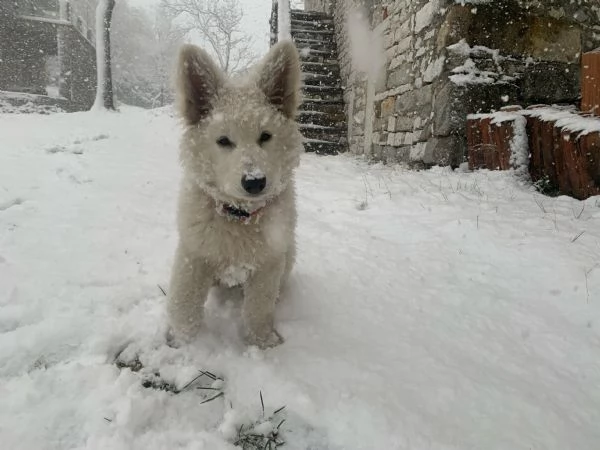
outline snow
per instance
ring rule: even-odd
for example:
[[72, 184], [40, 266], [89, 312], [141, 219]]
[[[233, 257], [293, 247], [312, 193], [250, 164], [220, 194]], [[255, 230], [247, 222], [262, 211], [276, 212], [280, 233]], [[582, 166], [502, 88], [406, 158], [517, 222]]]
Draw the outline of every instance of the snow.
[[[504, 75], [501, 63], [511, 58], [501, 55], [499, 50], [478, 45], [471, 47], [464, 38], [459, 41], [460, 42], [447, 46], [448, 51], [457, 56], [461, 56], [466, 59], [462, 65], [457, 67], [452, 70], [454, 74], [449, 77], [452, 82], [460, 86], [464, 86], [470, 84], [487, 84], [504, 83], [514, 81], [514, 77]], [[476, 61], [483, 59], [491, 58], [494, 62], [496, 66], [496, 72], [488, 71], [483, 71], [477, 68]]]
[[529, 165], [529, 142], [526, 128], [527, 126], [527, 118], [518, 115], [514, 117], [513, 124], [513, 137], [510, 143], [510, 148], [511, 152], [510, 163], [515, 169], [518, 176], [524, 177], [528, 177], [529, 173], [528, 169]]
[[265, 178], [265, 175], [263, 171], [257, 168], [252, 168], [254, 169], [248, 170], [244, 173], [244, 175], [248, 180], [252, 180], [261, 179]]
[[254, 272], [255, 268], [251, 266], [244, 265], [240, 266], [231, 266], [226, 268], [220, 279], [222, 283], [229, 287], [239, 286], [246, 282], [250, 275]]
[[31, 113], [46, 114], [61, 112], [64, 112], [60, 107], [52, 102], [52, 98], [44, 96], [32, 94], [0, 91], [0, 114], [6, 114], [10, 113], [17, 114], [27, 114]]
[[569, 132], [577, 133], [581, 136], [593, 133], [600, 133], [600, 119], [596, 116], [590, 116], [586, 114], [581, 115], [570, 106], [564, 107], [557, 105], [550, 106], [546, 105], [540, 105], [526, 109], [521, 109], [515, 112], [510, 112], [502, 111], [486, 114], [471, 114], [467, 117], [473, 119], [491, 117], [494, 123], [499, 123], [505, 121], [514, 121], [519, 116], [529, 116], [536, 117], [543, 121], [550, 122], [555, 122], [555, 126]]
[[[165, 299], [157, 284], [168, 291], [169, 274], [176, 242], [175, 210], [180, 171], [176, 152], [181, 128], [168, 110], [145, 111], [123, 107], [118, 114], [98, 113], [0, 116], [0, 344], [0, 443], [10, 450], [41, 449], [232, 449], [240, 425], [279, 424], [270, 418], [283, 405], [281, 435], [287, 449], [378, 449], [595, 450], [600, 439], [600, 211], [598, 197], [582, 202], [566, 197], [545, 198], [507, 172], [461, 172], [443, 168], [414, 172], [395, 166], [372, 166], [348, 156], [328, 157], [304, 155], [296, 183], [299, 205], [298, 260], [275, 320], [286, 343], [266, 352], [246, 347], [238, 336], [239, 304], [210, 298], [206, 333], [196, 342], [176, 349], [165, 345]], [[203, 369], [223, 377], [224, 397], [202, 404], [208, 392], [191, 388], [178, 394], [142, 387], [142, 380], [157, 376], [181, 389]], [[113, 364], [118, 354], [131, 360], [137, 355], [144, 367], [137, 373]]]
[[482, 71], [478, 69], [472, 59], [468, 58], [463, 65], [455, 68], [451, 71], [455, 74], [448, 77], [455, 84], [461, 86], [469, 84], [492, 84], [496, 82], [496, 73], [488, 71]]
[[600, 119], [596, 116], [588, 117], [580, 115], [571, 111], [548, 106], [525, 110], [522, 113], [529, 116], [537, 117], [543, 121], [555, 121], [558, 128], [563, 128], [564, 130], [583, 135], [594, 133], [600, 133]]

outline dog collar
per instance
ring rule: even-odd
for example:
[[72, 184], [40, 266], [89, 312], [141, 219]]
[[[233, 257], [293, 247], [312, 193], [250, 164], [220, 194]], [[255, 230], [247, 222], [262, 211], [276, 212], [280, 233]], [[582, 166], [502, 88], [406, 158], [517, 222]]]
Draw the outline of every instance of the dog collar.
[[217, 211], [221, 216], [225, 217], [229, 220], [234, 221], [238, 221], [245, 224], [249, 224], [254, 218], [258, 219], [259, 214], [265, 207], [261, 207], [251, 212], [228, 203], [217, 203]]

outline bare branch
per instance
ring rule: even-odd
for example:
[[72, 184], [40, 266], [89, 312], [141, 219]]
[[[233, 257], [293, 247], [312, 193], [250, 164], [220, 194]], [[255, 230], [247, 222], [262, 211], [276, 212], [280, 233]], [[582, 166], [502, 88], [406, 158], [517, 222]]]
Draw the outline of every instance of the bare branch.
[[239, 0], [163, 0], [162, 6], [181, 21], [189, 34], [197, 34], [218, 61], [221, 68], [227, 72], [236, 72], [244, 69], [256, 58], [252, 51], [252, 38], [242, 31], [243, 12], [240, 5]]

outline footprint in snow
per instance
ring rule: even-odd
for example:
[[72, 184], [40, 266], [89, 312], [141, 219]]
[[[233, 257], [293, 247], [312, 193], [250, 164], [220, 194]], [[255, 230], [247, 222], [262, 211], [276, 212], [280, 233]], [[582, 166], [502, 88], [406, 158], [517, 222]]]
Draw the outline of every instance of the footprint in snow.
[[65, 153], [69, 153], [78, 155], [82, 155], [83, 153], [83, 148], [79, 147], [75, 147], [58, 145], [57, 146], [53, 146], [46, 149], [46, 153], [51, 154]]
[[57, 176], [62, 179], [69, 181], [76, 184], [84, 184], [92, 182], [92, 179], [82, 174], [74, 173], [71, 169], [63, 167], [59, 167], [56, 171]]
[[4, 202], [0, 202], [0, 211], [5, 211], [12, 207], [22, 205], [24, 202], [24, 200], [18, 197], [17, 197], [10, 200]]
[[83, 138], [73, 141], [73, 144], [81, 144], [85, 142], [91, 142], [103, 140], [108, 139], [110, 136], [107, 134], [101, 134], [87, 138]]
[[60, 144], [51, 146], [46, 149], [46, 153], [50, 154], [65, 153], [69, 153], [73, 154], [80, 155], [84, 153], [83, 148], [81, 145], [87, 142], [92, 142], [104, 140], [108, 139], [110, 136], [107, 134], [100, 134], [87, 138], [83, 138], [74, 140], [71, 144], [62, 145]]

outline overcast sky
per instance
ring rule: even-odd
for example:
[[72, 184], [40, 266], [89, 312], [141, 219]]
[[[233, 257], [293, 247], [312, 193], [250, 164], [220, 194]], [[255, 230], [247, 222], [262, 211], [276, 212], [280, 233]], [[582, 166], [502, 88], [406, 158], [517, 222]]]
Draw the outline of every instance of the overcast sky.
[[[270, 17], [272, 0], [240, 0], [244, 13], [244, 28], [246, 32], [253, 36], [255, 44], [255, 50], [258, 55], [264, 54], [268, 50], [269, 42], [269, 26], [268, 21]], [[132, 5], [139, 7], [146, 7], [150, 8], [156, 6], [160, 0], [126, 0]]]

